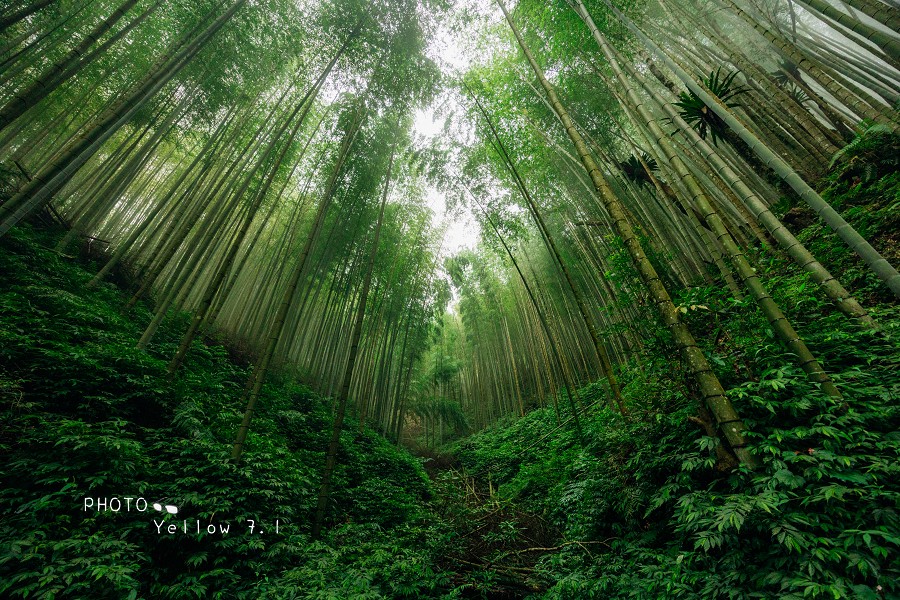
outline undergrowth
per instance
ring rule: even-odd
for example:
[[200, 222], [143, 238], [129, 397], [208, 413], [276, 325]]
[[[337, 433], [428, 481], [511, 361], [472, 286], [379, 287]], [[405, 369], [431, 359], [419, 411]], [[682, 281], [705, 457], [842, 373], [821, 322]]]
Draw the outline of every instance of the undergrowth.
[[[770, 250], [759, 250], [755, 260], [767, 286], [842, 392], [845, 402], [832, 400], [812, 384], [750, 301], [737, 302], [721, 286], [678, 291], [674, 299], [749, 429], [754, 451], [764, 464], [754, 472], [742, 467], [724, 474], [717, 469], [716, 440], [696, 424], [698, 394], [678, 360], [668, 331], [645, 324], [645, 348], [618, 372], [630, 416], [624, 417], [608, 408], [589, 409], [581, 419], [585, 442], [581, 446], [569, 418], [560, 425], [552, 408], [539, 409], [516, 421], [504, 421], [451, 447], [468, 474], [488, 479], [498, 487], [498, 502], [512, 503], [547, 518], [560, 532], [559, 549], [544, 555], [530, 576], [543, 582], [546, 598], [900, 599], [900, 343], [900, 311], [884, 285], [834, 236], [813, 222], [797, 236], [864, 301], [882, 329], [876, 332], [853, 323], [828, 304], [806, 275]], [[894, 264], [898, 256], [900, 178], [894, 153], [882, 151], [896, 146], [898, 137], [876, 128], [865, 131], [837, 157], [823, 184], [825, 197]], [[607, 385], [598, 381], [579, 391], [588, 405], [606, 405]], [[626, 260], [616, 263], [617, 278], [638, 281]]]
[[[243, 407], [238, 405], [248, 373], [220, 344], [196, 340], [180, 375], [170, 382], [164, 371], [186, 325], [186, 315], [167, 318], [147, 353], [134, 347], [151, 314], [141, 304], [125, 315], [123, 294], [112, 285], [83, 288], [95, 267], [55, 254], [53, 233], [21, 226], [0, 240], [0, 556], [0, 596], [28, 598], [512, 598], [900, 598], [900, 354], [898, 313], [874, 278], [832, 237], [812, 225], [798, 235], [871, 306], [881, 331], [860, 328], [824, 302], [805, 275], [766, 250], [755, 257], [760, 274], [844, 395], [844, 403], [829, 398], [812, 385], [749, 302], [734, 301], [722, 287], [683, 289], [674, 299], [746, 423], [761, 469], [718, 470], [715, 440], [696, 424], [697, 396], [666, 331], [645, 321], [642, 352], [618, 369], [628, 417], [603, 407], [608, 391], [601, 381], [581, 388], [583, 445], [561, 400], [561, 422], [553, 408], [539, 409], [459, 441], [446, 450], [453, 458], [433, 463], [430, 482], [418, 461], [371, 431], [344, 430], [326, 536], [315, 542], [309, 534], [332, 410], [330, 400], [291, 380], [274, 378], [264, 389], [241, 464], [226, 459]], [[896, 249], [898, 174], [860, 166], [869, 146], [860, 142], [835, 163], [825, 194], [886, 255]], [[96, 510], [100, 499], [120, 499], [122, 510]], [[160, 505], [125, 510], [126, 497]], [[624, 263], [616, 276], [630, 277]]]
[[[883, 326], [878, 333], [856, 325], [818, 299], [803, 274], [792, 274], [779, 259], [762, 261], [767, 282], [843, 394], [846, 405], [829, 398], [806, 377], [749, 302], [737, 302], [720, 288], [700, 288], [682, 292], [676, 299], [690, 325], [750, 431], [754, 450], [765, 465], [754, 473], [742, 467], [725, 475], [716, 470], [715, 440], [696, 425], [697, 396], [680, 364], [669, 359], [674, 351], [664, 330], [649, 338], [639, 365], [635, 359], [620, 369], [623, 394], [632, 411], [627, 418], [602, 407], [582, 416], [585, 444], [580, 446], [571, 424], [558, 426], [553, 409], [540, 409], [514, 422], [503, 422], [452, 447], [468, 473], [492, 479], [502, 501], [514, 502], [545, 517], [562, 532], [563, 549], [544, 556], [534, 574], [548, 586], [547, 598], [900, 598], [900, 347], [897, 343], [900, 310], [885, 306], [871, 311]], [[604, 385], [595, 383], [580, 392], [587, 400], [604, 399]]]
[[[28, 598], [281, 598], [422, 597], [440, 586], [441, 576], [424, 576], [435, 560], [418, 541], [427, 527], [427, 503], [432, 491], [419, 462], [371, 431], [344, 430], [329, 518], [330, 530], [322, 541], [311, 541], [309, 534], [331, 418], [331, 402], [299, 384], [278, 380], [265, 386], [243, 460], [237, 465], [227, 458], [243, 408], [239, 402], [248, 371], [229, 360], [223, 346], [195, 342], [181, 375], [168, 383], [165, 369], [185, 324], [183, 316], [166, 322], [148, 353], [134, 347], [151, 314], [144, 307], [122, 315], [125, 297], [110, 284], [85, 292], [91, 270], [52, 251], [54, 235], [24, 227], [4, 236], [0, 253], [0, 457], [0, 596]], [[177, 507], [176, 516], [153, 508], [152, 503]]]

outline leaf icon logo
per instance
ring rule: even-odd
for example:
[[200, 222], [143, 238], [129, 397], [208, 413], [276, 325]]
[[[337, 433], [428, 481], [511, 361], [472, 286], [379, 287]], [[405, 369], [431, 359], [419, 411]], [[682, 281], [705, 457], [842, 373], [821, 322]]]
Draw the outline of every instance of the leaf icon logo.
[[163, 512], [163, 510], [169, 514], [175, 515], [178, 511], [177, 507], [173, 505], [162, 505], [158, 503], [154, 503], [153, 508], [158, 511]]

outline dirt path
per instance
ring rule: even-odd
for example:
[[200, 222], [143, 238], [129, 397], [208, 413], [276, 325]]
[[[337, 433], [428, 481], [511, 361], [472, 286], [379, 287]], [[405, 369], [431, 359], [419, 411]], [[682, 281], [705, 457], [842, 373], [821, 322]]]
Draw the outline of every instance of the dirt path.
[[540, 516], [523, 511], [510, 502], [502, 500], [491, 483], [469, 476], [452, 456], [438, 455], [427, 459], [424, 466], [434, 484], [436, 496], [432, 506], [442, 519], [451, 524], [456, 535], [453, 555], [447, 555], [447, 569], [457, 573], [460, 580], [453, 583], [472, 592], [468, 597], [500, 599], [525, 598], [545, 591], [547, 582], [541, 579], [536, 566], [542, 556], [559, 548], [559, 533]]

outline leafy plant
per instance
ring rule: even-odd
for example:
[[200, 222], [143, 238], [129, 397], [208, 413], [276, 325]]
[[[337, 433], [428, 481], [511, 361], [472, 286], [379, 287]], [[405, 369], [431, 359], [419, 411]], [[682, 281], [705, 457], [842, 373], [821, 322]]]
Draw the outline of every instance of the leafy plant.
[[829, 165], [829, 170], [837, 174], [838, 178], [853, 178], [866, 183], [872, 182], [880, 177], [897, 171], [900, 166], [900, 135], [895, 134], [886, 125], [863, 122], [857, 129], [856, 137], [848, 144], [835, 153]]
[[[134, 344], [151, 315], [139, 305], [129, 317], [121, 315], [122, 294], [109, 286], [85, 291], [86, 269], [43, 249], [54, 245], [53, 235], [21, 226], [0, 241], [0, 508], [6, 516], [0, 524], [0, 597], [180, 598], [397, 597], [439, 596], [449, 582], [434, 566], [441, 542], [425, 554], [418, 542], [434, 525], [424, 522], [431, 487], [418, 461], [371, 431], [348, 426], [342, 436], [340, 464], [334, 476], [341, 484], [327, 511], [332, 529], [321, 543], [310, 543], [308, 532], [331, 421], [330, 402], [301, 385], [281, 380], [263, 386], [265, 401], [241, 464], [226, 460], [247, 369], [230, 361], [223, 346], [197, 342], [178, 381], [167, 381], [164, 357], [178, 341], [180, 323], [164, 323], [160, 332], [162, 357], [135, 350]], [[157, 532], [150, 511], [104, 511], [84, 510], [85, 498], [127, 497], [177, 505], [178, 536]], [[208, 524], [230, 525], [229, 534], [208, 534]], [[257, 533], [249, 533], [246, 519], [254, 519]], [[203, 525], [202, 534], [192, 531], [195, 520]], [[182, 532], [182, 519], [187, 519], [189, 535]]]
[[809, 102], [812, 102], [812, 100], [806, 91], [793, 83], [789, 83], [782, 86], [783, 88], [793, 100], [802, 106]]
[[655, 159], [646, 153], [642, 153], [640, 161], [636, 156], [632, 155], [620, 163], [620, 167], [627, 177], [632, 181], [641, 185], [652, 183], [650, 177], [644, 168], [643, 162], [652, 171], [658, 170], [658, 165]]
[[[685, 121], [696, 128], [701, 138], [705, 139], [707, 134], [711, 135], [713, 143], [717, 144], [718, 139], [726, 134], [727, 127], [722, 119], [691, 91], [682, 91], [679, 96], [680, 100], [674, 103], [680, 110], [680, 114]], [[734, 98], [748, 91], [746, 87], [733, 83], [738, 72], [726, 72], [724, 78], [722, 74], [723, 68], [721, 67], [709, 75], [703, 82], [706, 88], [728, 108], [740, 107], [739, 103], [733, 101]]]
[[[471, 472], [490, 470], [504, 500], [548, 514], [568, 544], [539, 561], [538, 573], [550, 583], [545, 598], [838, 598], [892, 598], [899, 592], [896, 555], [900, 547], [896, 456], [900, 452], [897, 363], [900, 352], [892, 336], [897, 323], [886, 313], [887, 335], [847, 326], [841, 315], [824, 313], [824, 307], [803, 293], [807, 282], [797, 275], [785, 276], [776, 262], [763, 263], [777, 283], [778, 301], [817, 318], [799, 320], [804, 334], [830, 368], [849, 405], [847, 410], [825, 397], [770, 339], [767, 323], [717, 287], [692, 289], [674, 299], [696, 330], [709, 332], [701, 341], [722, 381], [730, 384], [729, 396], [740, 406], [766, 467], [755, 473], [739, 469], [726, 476], [716, 475], [715, 440], [693, 425], [694, 404], [682, 375], [666, 359], [666, 341], [648, 339], [640, 370], [634, 364], [623, 368], [624, 394], [640, 398], [645, 411], [639, 420], [627, 421], [604, 409], [597, 409], [583, 422], [588, 443], [582, 450], [564, 436], [534, 437], [541, 427], [552, 429], [552, 410], [544, 409], [469, 438], [457, 446], [460, 459]], [[583, 397], [597, 396], [596, 383], [579, 391]]]

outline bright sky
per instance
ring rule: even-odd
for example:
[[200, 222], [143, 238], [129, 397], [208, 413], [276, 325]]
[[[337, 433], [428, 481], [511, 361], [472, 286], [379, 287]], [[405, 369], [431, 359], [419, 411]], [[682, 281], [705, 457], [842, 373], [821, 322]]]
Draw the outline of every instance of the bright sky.
[[[480, 233], [480, 226], [468, 210], [457, 211], [453, 214], [448, 212], [446, 199], [443, 193], [433, 186], [427, 186], [426, 203], [434, 211], [433, 224], [436, 229], [446, 229], [442, 246], [442, 256], [448, 256], [454, 254], [464, 248], [474, 248], [477, 244]], [[440, 67], [445, 76], [451, 78], [467, 70], [473, 62], [452, 30], [445, 23], [437, 22], [437, 29], [433, 33], [427, 53]], [[413, 127], [416, 137], [421, 139], [424, 144], [428, 144], [438, 136], [443, 135], [446, 117], [440, 114], [437, 105], [449, 102], [456, 104], [453, 98], [440, 94], [432, 105], [416, 111]]]
[[[433, 212], [433, 226], [438, 229], [446, 228], [442, 248], [442, 256], [449, 256], [464, 248], [474, 248], [477, 244], [481, 228], [468, 210], [458, 211], [454, 214], [448, 212], [447, 201], [443, 193], [433, 186], [428, 185], [426, 189], [426, 204]], [[413, 127], [417, 136], [429, 141], [441, 133], [444, 125], [444, 119], [435, 116], [433, 106], [423, 110], [417, 110]]]

